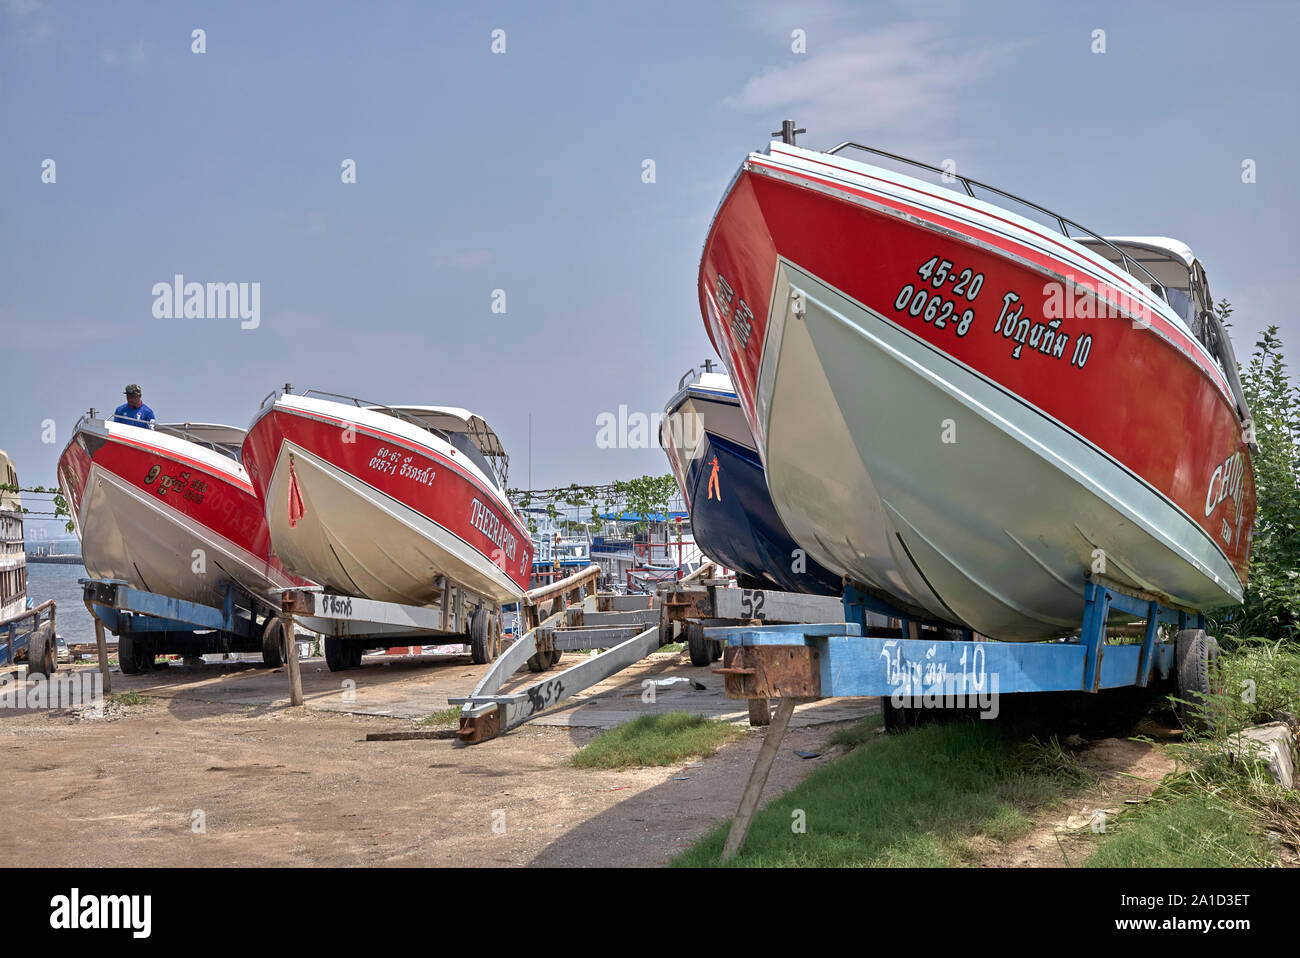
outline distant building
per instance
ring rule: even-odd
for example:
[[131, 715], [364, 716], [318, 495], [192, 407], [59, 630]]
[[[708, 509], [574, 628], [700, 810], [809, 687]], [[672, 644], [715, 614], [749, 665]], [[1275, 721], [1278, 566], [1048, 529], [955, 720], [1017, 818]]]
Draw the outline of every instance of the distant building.
[[[0, 496], [0, 622], [26, 609], [26, 558], [24, 546], [22, 499], [17, 491], [1, 491]], [[12, 459], [0, 449], [0, 486], [19, 486], [18, 477]]]

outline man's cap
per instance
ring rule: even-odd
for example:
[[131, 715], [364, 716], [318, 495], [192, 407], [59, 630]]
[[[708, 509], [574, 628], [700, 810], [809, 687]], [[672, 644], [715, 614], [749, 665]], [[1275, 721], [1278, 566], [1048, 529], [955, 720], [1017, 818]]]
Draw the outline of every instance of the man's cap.
[[140, 387], [136, 384], [133, 383], [126, 386], [125, 391], [125, 396], [140, 395], [142, 392]]

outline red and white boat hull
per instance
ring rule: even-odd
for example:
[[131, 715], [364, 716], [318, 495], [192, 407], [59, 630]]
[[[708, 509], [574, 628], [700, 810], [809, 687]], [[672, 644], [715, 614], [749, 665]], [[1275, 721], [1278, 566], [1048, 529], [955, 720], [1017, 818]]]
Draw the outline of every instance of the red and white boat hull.
[[[1212, 358], [1167, 308], [1126, 274], [1074, 243], [997, 208], [877, 168], [774, 143], [771, 154], [751, 154], [719, 210], [702, 257], [699, 294], [709, 333], [728, 365], [761, 451], [776, 508], [793, 537], [818, 561], [918, 613], [964, 624], [992, 638], [1025, 641], [1078, 631], [1086, 572], [1189, 609], [1209, 609], [1241, 601], [1254, 514], [1253, 471], [1231, 395]], [[1071, 291], [1073, 312], [1049, 320], [1053, 282]], [[949, 264], [943, 277], [920, 275], [930, 261]], [[1098, 297], [1126, 308], [1098, 316]]]
[[109, 422], [83, 421], [59, 460], [59, 479], [80, 539], [84, 564], [90, 577], [122, 580], [141, 590], [219, 608], [232, 584], [278, 608], [279, 602], [272, 590], [304, 584], [286, 573], [273, 556], [260, 503], [240, 464], [192, 442], [143, 428]]
[[433, 604], [442, 600], [441, 576], [496, 603], [516, 602], [526, 590], [531, 569], [531, 541], [502, 495], [452, 448], [425, 431], [387, 415], [326, 400], [286, 395], [267, 408], [248, 430], [243, 456], [264, 503], [266, 519], [276, 553], [289, 569], [343, 594], [407, 604]]

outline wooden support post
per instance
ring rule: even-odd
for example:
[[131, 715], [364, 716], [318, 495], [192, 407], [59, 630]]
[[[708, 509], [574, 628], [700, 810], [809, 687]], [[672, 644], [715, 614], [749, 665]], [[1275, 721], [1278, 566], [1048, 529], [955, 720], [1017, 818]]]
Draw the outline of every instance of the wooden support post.
[[762, 727], [769, 726], [771, 722], [770, 700], [766, 698], [752, 698], [748, 700], [749, 722], [752, 727]]
[[779, 702], [775, 716], [766, 734], [731, 826], [722, 855], [722, 861], [728, 861], [738, 853], [743, 846], [777, 753], [787, 728], [797, 700], [790, 697], [782, 697]]
[[103, 693], [106, 697], [111, 691], [111, 682], [104, 623], [96, 616], [94, 622], [99, 664], [103, 685]]
[[292, 615], [281, 619], [282, 634], [285, 642], [285, 649], [290, 690], [290, 706], [302, 706], [304, 702], [302, 690], [301, 676], [296, 638], [295, 620]]

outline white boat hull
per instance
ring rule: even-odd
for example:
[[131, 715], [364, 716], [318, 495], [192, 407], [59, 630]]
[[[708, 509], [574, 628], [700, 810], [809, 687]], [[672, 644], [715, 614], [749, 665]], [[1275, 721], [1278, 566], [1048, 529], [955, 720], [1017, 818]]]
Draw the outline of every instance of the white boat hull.
[[[1077, 631], [1082, 617], [1084, 569], [1129, 589], [1155, 591], [1134, 569], [1160, 569], [1160, 591], [1174, 603], [1201, 610], [1240, 601], [1241, 587], [1233, 568], [1196, 523], [1134, 475], [1068, 429], [937, 349], [786, 261], [778, 267], [757, 389], [757, 414], [766, 437], [765, 464], [774, 503], [791, 534], [821, 563], [932, 617], [964, 624], [991, 638], [1026, 641]], [[802, 294], [803, 316], [791, 313], [792, 293]]]

